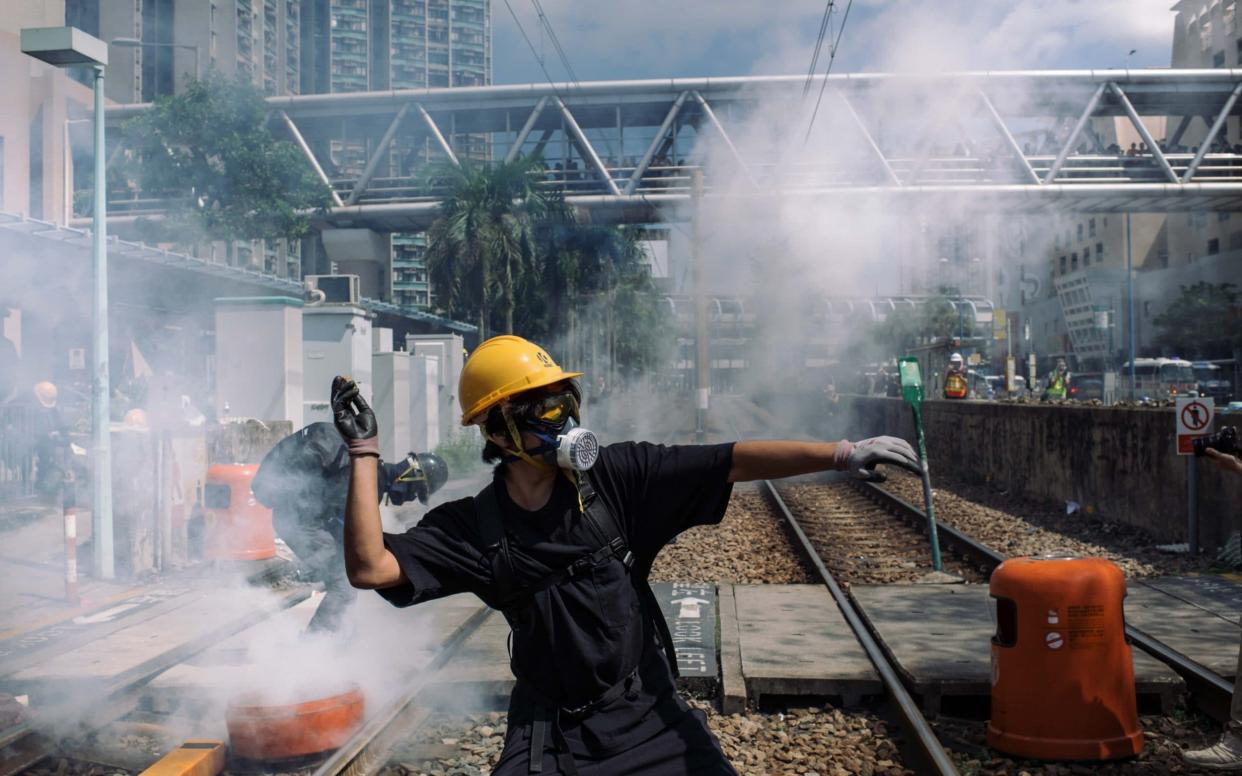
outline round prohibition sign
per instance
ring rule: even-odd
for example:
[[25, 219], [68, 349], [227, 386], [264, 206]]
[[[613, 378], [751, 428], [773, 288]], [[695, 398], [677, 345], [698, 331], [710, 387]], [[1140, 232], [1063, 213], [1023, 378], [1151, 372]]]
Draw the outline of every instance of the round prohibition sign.
[[1181, 416], [1182, 425], [1191, 432], [1201, 431], [1207, 427], [1211, 413], [1210, 413], [1205, 405], [1196, 401], [1188, 404], [1182, 409]]

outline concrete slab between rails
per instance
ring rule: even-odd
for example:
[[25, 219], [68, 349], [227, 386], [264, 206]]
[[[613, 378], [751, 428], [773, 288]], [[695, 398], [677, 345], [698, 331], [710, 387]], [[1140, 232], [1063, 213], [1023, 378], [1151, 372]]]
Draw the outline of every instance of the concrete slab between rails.
[[[989, 591], [984, 585], [931, 586], [913, 584], [903, 585], [852, 586], [851, 594], [885, 651], [889, 654], [906, 683], [922, 698], [925, 714], [939, 714], [942, 699], [950, 696], [988, 698], [991, 692], [991, 663], [990, 642], [994, 629], [989, 612]], [[1136, 689], [1139, 699], [1154, 699], [1165, 710], [1172, 709], [1185, 685], [1180, 677], [1165, 665], [1137, 649], [1132, 649]]]
[[1199, 575], [1191, 575], [1158, 577], [1128, 582], [1131, 592], [1138, 586], [1153, 588], [1181, 600], [1190, 605], [1216, 615], [1236, 625], [1242, 617], [1242, 584], [1235, 580], [1221, 575], [1207, 574]]
[[720, 584], [718, 588], [718, 601], [720, 636], [721, 695], [722, 711], [726, 714], [741, 713], [745, 711], [747, 696], [745, 678], [742, 669], [741, 639], [734, 587], [730, 584]]
[[749, 697], [758, 703], [765, 696], [802, 696], [839, 697], [845, 705], [854, 705], [864, 696], [882, 693], [882, 685], [865, 653], [827, 590], [818, 585], [736, 585], [733, 589], [738, 623], [742, 673]]
[[[1129, 585], [1125, 602], [1126, 618], [1129, 624], [1223, 677], [1231, 678], [1236, 674], [1239, 643], [1242, 632], [1238, 625], [1238, 614], [1226, 600], [1218, 599], [1214, 601], [1203, 595], [1204, 588], [1187, 583], [1185, 578], [1162, 578]], [[1221, 580], [1218, 585], [1238, 588], [1236, 584]]]
[[308, 691], [318, 680], [334, 688], [349, 681], [359, 685], [370, 700], [400, 685], [402, 676], [412, 676], [423, 670], [445, 642], [452, 638], [481, 605], [471, 594], [448, 597], [403, 610], [393, 608], [375, 595], [361, 594], [352, 612], [352, 631], [344, 634], [307, 634], [304, 630], [323, 596], [318, 593], [309, 600], [241, 632], [152, 679], [143, 692], [139, 708], [149, 712], [178, 715], [204, 720], [204, 726], [191, 732], [197, 736], [220, 735], [224, 708], [236, 694], [266, 687], [276, 694]]

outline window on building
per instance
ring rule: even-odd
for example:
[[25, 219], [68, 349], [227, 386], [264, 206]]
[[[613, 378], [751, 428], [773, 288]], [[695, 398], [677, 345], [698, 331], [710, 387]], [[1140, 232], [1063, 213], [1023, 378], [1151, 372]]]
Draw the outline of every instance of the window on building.
[[1078, 268], [1078, 256], [1077, 252], [1071, 253], [1071, 271], [1076, 271]]
[[1225, 51], [1219, 51], [1213, 54], [1213, 67], [1218, 68], [1223, 68], [1225, 65]]
[[1097, 261], [1102, 259], [1104, 251], [1104, 246], [1102, 242], [1097, 242], [1095, 248], [1095, 252], [1097, 259]]
[[1077, 240], [1081, 241], [1083, 239], [1084, 225], [1081, 223], [1077, 223]]
[[1220, 242], [1218, 238], [1212, 238], [1207, 241], [1207, 255], [1217, 255], [1220, 251]]
[[1218, 222], [1224, 222], [1229, 220], [1230, 214], [1228, 211], [1218, 211], [1217, 216]]
[[1096, 234], [1096, 218], [1090, 218], [1088, 224], [1088, 230], [1089, 236], [1094, 237]]
[[1090, 266], [1091, 249], [1088, 245], [1083, 252], [1083, 264], [1084, 268]]
[[1061, 274], [1065, 274], [1067, 271], [1067, 256], [1060, 256], [1060, 270]]

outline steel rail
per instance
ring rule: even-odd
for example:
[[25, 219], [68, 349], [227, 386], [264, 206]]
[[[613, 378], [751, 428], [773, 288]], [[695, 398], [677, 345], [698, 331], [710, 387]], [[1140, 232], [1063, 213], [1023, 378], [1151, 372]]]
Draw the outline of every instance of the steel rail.
[[[1228, 720], [1233, 684], [1210, 669], [1182, 654], [1157, 639], [1127, 623], [1124, 628], [1127, 639], [1148, 654], [1166, 664], [1182, 677], [1201, 710], [1221, 722]], [[940, 521], [938, 528], [942, 545], [989, 572], [1001, 564], [1007, 557]], [[851, 484], [871, 500], [904, 521], [919, 529], [926, 529], [926, 516], [922, 510], [890, 492], [872, 483], [852, 480]]]
[[866, 626], [850, 598], [840, 587], [794, 516], [782, 499], [771, 481], [765, 480], [761, 484], [761, 491], [767, 500], [785, 521], [805, 556], [813, 565], [874, 666], [895, 706], [902, 722], [917, 748], [922, 761], [916, 772], [923, 774], [955, 775], [959, 772], [903, 683], [886, 655]]
[[429, 719], [432, 709], [418, 704], [418, 695], [439, 670], [455, 656], [465, 641], [486, 619], [493, 610], [482, 606], [453, 632], [425, 668], [390, 702], [375, 715], [352, 737], [315, 770], [313, 776], [371, 776], [384, 768], [392, 751], [400, 741], [418, 731]]

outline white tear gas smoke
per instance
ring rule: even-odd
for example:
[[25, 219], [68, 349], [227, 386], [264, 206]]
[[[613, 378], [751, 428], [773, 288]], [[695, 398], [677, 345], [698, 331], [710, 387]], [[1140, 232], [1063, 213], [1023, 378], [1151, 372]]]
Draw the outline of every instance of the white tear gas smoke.
[[[989, 87], [987, 80], [906, 75], [829, 84], [812, 125], [817, 85], [804, 100], [794, 88], [783, 95], [759, 90], [746, 117], [727, 123], [728, 143], [704, 121], [688, 161], [711, 172], [699, 217], [706, 294], [740, 295], [754, 318], [755, 331], [747, 355], [751, 367], [731, 390], [753, 395], [816, 392], [868, 361], [890, 360], [901, 353], [875, 339], [875, 327], [893, 311], [884, 298], [933, 295], [941, 292], [985, 297], [997, 307], [1018, 305], [1012, 282], [1022, 274], [1045, 276], [1055, 214], [993, 213], [988, 199], [970, 194], [911, 197], [894, 190], [875, 143], [906, 184], [944, 182], [936, 168], [963, 167], [975, 178], [995, 182], [1018, 182], [1023, 163], [994, 119], [981, 87]], [[1091, 94], [1061, 93], [1054, 102], [1045, 94], [1008, 87], [983, 89], [1022, 147], [1045, 139], [1055, 150], [1068, 134], [1068, 126], [1056, 127], [1057, 115], [1081, 110]], [[936, 52], [895, 48], [882, 58], [897, 70], [937, 73], [954, 70], [970, 33], [948, 29], [938, 38]], [[865, 44], [888, 48], [889, 40], [870, 39]], [[807, 369], [812, 362], [827, 369]]]

